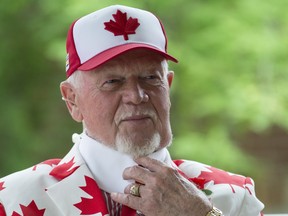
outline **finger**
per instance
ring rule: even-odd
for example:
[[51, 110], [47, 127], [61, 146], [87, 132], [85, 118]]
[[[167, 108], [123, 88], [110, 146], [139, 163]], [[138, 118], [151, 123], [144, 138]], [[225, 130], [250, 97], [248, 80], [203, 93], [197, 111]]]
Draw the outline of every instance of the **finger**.
[[129, 194], [133, 195], [133, 192], [131, 191], [134, 186], [134, 189], [136, 184], [136, 188], [138, 185], [138, 191], [140, 198], [141, 196], [141, 192], [143, 188], [142, 188], [144, 185], [136, 183], [132, 184], [129, 184], [129, 185], [125, 187], [124, 192], [125, 194]]
[[138, 166], [127, 167], [123, 172], [123, 179], [127, 180], [131, 180], [132, 179], [139, 183], [144, 184], [145, 184], [145, 182], [149, 180], [151, 173], [150, 171], [145, 168]]
[[143, 157], [135, 159], [135, 162], [139, 165], [145, 168], [146, 168], [152, 172], [160, 172], [163, 168], [164, 167], [169, 167], [164, 163], [162, 162], [155, 159], [154, 159], [147, 157]]
[[113, 201], [117, 202], [123, 205], [125, 205], [133, 209], [138, 210], [140, 209], [140, 199], [142, 198], [134, 196], [130, 194], [115, 193], [111, 193], [111, 197]]

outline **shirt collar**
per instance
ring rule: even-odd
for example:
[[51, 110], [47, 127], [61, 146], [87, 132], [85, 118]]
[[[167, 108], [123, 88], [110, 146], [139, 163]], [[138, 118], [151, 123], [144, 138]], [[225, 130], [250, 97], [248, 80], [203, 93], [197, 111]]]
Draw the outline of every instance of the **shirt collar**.
[[[79, 150], [86, 163], [93, 175], [99, 187], [103, 190], [110, 193], [113, 192], [119, 192], [123, 193], [125, 188], [129, 184], [133, 181], [124, 180], [122, 177], [123, 172], [125, 168], [137, 165], [131, 156], [117, 151], [95, 140], [88, 136], [84, 132], [79, 135], [73, 134], [73, 142], [79, 142]], [[169, 166], [172, 166], [173, 162], [172, 162], [168, 149], [164, 148], [160, 150], [149, 155], [149, 157], [160, 161], [165, 163]]]

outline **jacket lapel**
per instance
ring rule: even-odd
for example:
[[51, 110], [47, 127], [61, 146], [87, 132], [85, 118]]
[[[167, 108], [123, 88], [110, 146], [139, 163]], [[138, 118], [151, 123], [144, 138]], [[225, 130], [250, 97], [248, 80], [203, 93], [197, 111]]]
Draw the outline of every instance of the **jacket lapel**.
[[59, 181], [45, 190], [50, 198], [58, 208], [61, 213], [66, 216], [67, 215], [75, 216], [82, 215], [108, 215], [108, 213], [105, 201], [103, 197], [102, 192], [99, 188], [90, 171], [79, 152], [77, 143], [71, 150], [63, 159], [50, 173], [51, 178], [55, 178]]

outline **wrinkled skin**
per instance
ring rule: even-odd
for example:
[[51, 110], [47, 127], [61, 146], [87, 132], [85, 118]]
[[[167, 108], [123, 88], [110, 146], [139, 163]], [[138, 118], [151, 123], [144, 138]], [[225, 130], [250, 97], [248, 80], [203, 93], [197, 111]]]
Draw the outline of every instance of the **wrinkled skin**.
[[165, 147], [170, 144], [172, 137], [169, 115], [170, 105], [169, 91], [173, 78], [173, 72], [164, 72], [162, 65], [164, 58], [159, 55], [152, 52], [144, 51], [131, 51], [116, 58], [108, 62], [94, 71], [81, 72], [80, 82], [80, 86], [74, 86], [70, 83], [66, 81], [61, 83], [61, 90], [63, 98], [65, 98], [67, 106], [73, 119], [78, 122], [82, 122], [88, 135], [93, 138], [112, 148], [117, 149], [116, 144], [117, 137], [126, 137], [134, 145], [145, 148], [147, 140], [151, 140], [155, 133], [159, 134], [160, 138], [160, 142], [156, 148], [150, 152], [146, 152], [144, 155], [148, 154]]
[[[133, 148], [128, 152], [136, 159], [138, 166], [128, 167], [123, 174], [123, 178], [133, 180], [141, 183], [140, 190], [141, 197], [137, 197], [128, 193], [132, 185], [128, 185], [123, 194], [111, 194], [113, 200], [140, 211], [146, 216], [206, 216], [212, 206], [207, 197], [174, 169], [158, 161], [149, 158], [145, 156], [170, 144], [172, 137], [169, 115], [170, 105], [169, 91], [173, 78], [173, 72], [168, 71], [164, 72], [162, 62], [165, 61], [163, 57], [149, 51], [129, 51], [120, 57], [110, 61], [94, 71], [81, 72], [81, 86], [76, 87], [65, 81], [61, 85], [61, 91], [73, 119], [84, 124], [87, 134], [91, 137], [114, 149], [119, 150], [116, 145], [117, 137], [129, 137], [129, 143], [139, 147], [137, 151]], [[158, 145], [145, 151], [141, 152], [148, 144], [147, 140], [151, 140], [156, 133], [160, 138]]]
[[139, 191], [141, 197], [137, 197], [130, 194], [129, 192], [132, 185], [127, 186], [124, 194], [116, 193], [110, 194], [113, 200], [134, 209], [138, 210], [146, 216], [201, 216], [205, 216], [212, 209], [212, 205], [204, 194], [200, 191], [190, 182], [179, 174], [176, 169], [169, 167], [162, 163], [153, 159], [146, 157], [135, 159], [139, 166], [135, 166], [125, 169], [123, 176], [124, 179], [131, 179], [141, 183]]

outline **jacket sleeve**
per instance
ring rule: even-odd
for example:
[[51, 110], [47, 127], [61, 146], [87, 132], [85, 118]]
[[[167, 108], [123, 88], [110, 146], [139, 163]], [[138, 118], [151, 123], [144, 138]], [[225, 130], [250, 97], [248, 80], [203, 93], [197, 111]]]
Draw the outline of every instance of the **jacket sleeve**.
[[254, 182], [251, 178], [243, 176], [243, 186], [241, 187], [238, 185], [230, 184], [220, 184], [216, 186], [214, 182], [210, 182], [210, 185], [207, 185], [206, 189], [211, 190], [212, 194], [209, 197], [212, 203], [217, 207], [222, 210], [225, 216], [260, 216], [262, 211], [264, 207], [263, 203], [256, 197], [255, 193], [255, 189]]
[[240, 209], [239, 212], [239, 216], [246, 216], [253, 215], [262, 216], [264, 215], [260, 212], [264, 207], [263, 203], [260, 202], [257, 198], [255, 194], [255, 189], [254, 182], [252, 179], [248, 178], [246, 178], [245, 185], [250, 185], [248, 184], [251, 180], [253, 184], [253, 186], [251, 186], [245, 190], [245, 194], [242, 200], [242, 204]]
[[262, 211], [264, 207], [263, 203], [259, 201], [255, 194], [255, 189], [254, 182], [251, 178], [227, 172], [223, 170], [200, 163], [193, 161], [181, 160], [180, 162], [178, 159], [175, 163], [181, 171], [185, 174], [188, 179], [198, 187], [198, 189], [202, 190], [210, 200], [212, 204], [219, 208], [223, 212], [225, 216], [260, 216]]

